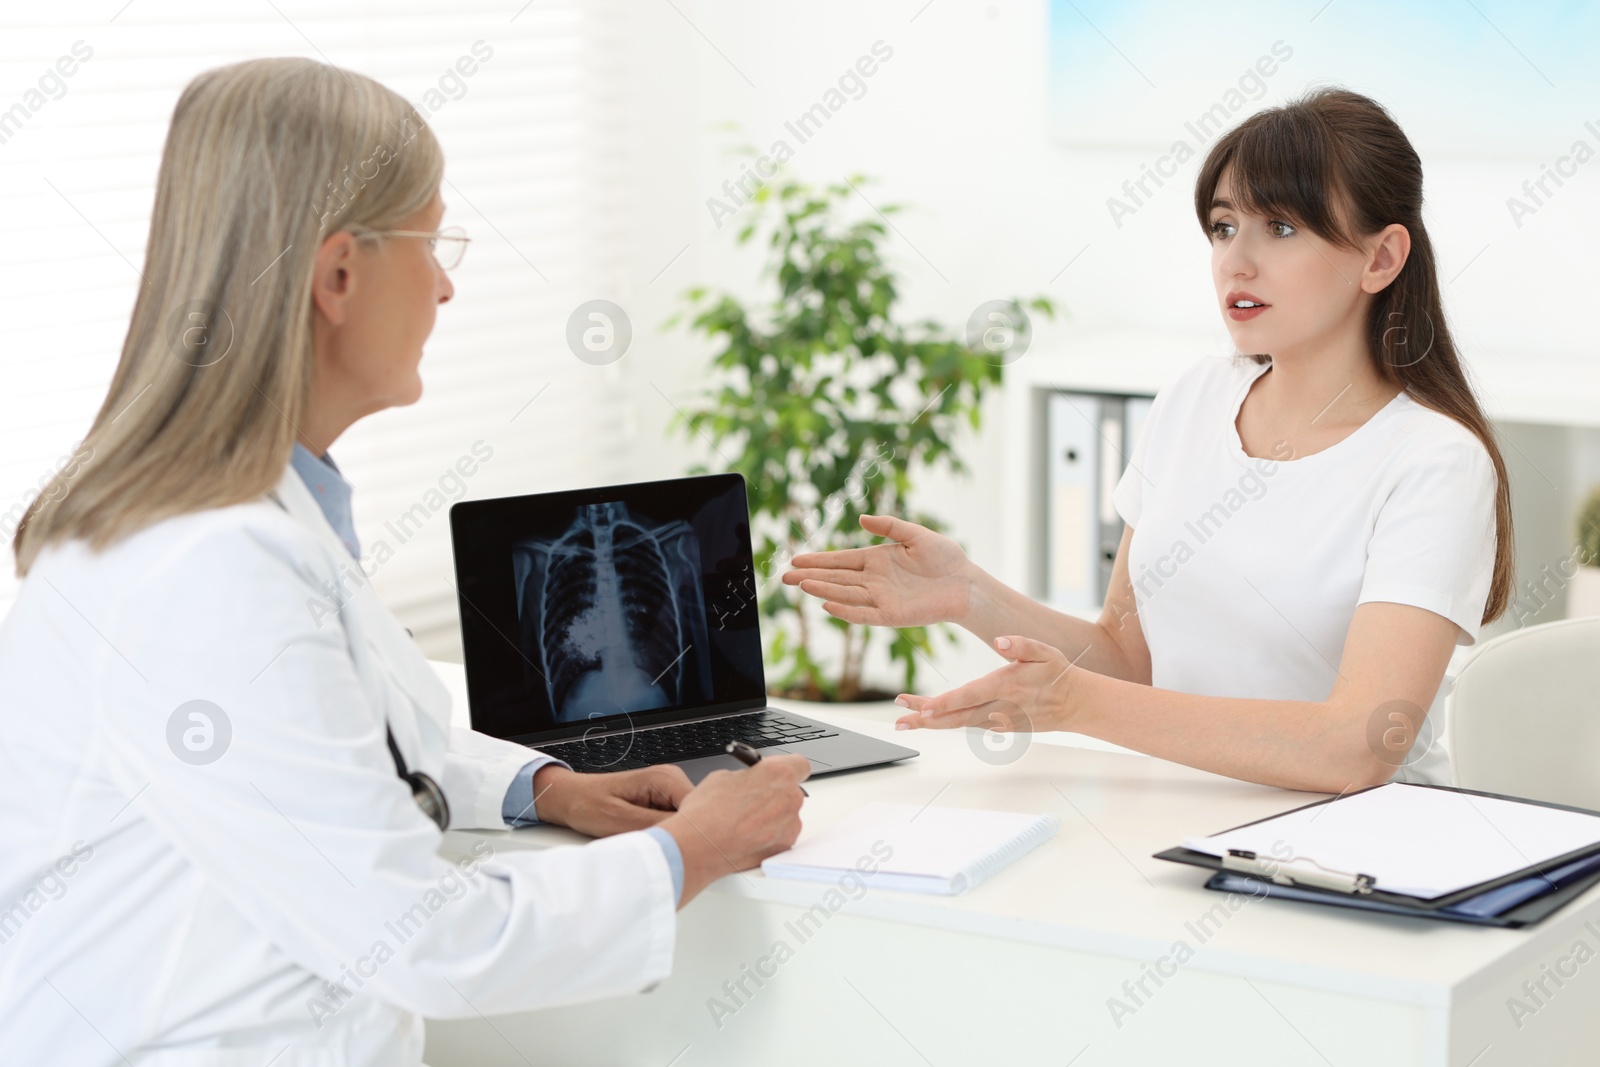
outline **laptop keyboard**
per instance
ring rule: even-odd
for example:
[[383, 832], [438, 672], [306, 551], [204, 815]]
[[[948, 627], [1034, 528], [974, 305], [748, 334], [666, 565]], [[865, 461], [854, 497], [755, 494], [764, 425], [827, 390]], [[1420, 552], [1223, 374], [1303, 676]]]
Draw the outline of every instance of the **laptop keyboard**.
[[813, 722], [796, 722], [782, 714], [760, 711], [751, 713], [635, 731], [617, 733], [537, 746], [539, 751], [562, 760], [581, 773], [624, 770], [724, 753], [729, 741], [742, 741], [757, 749], [780, 747], [802, 741], [837, 736], [837, 732]]

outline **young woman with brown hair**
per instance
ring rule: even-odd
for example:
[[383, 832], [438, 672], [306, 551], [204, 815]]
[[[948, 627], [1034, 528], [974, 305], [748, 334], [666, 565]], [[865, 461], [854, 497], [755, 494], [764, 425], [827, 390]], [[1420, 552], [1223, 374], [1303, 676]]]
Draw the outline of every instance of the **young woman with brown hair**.
[[985, 638], [1011, 663], [936, 698], [904, 695], [900, 728], [985, 727], [1006, 730], [1071, 730], [1237, 779], [1335, 793], [1393, 779], [1450, 783], [1448, 753], [1432, 743], [1448, 688], [1444, 675], [1454, 646], [1474, 643], [1480, 626], [1505, 612], [1512, 589], [1512, 529], [1506, 469], [1446, 327], [1434, 252], [1422, 219], [1422, 171], [1418, 156], [1394, 120], [1375, 102], [1351, 91], [1323, 90], [1248, 118], [1214, 144], [1197, 177], [1194, 208], [1212, 249], [1212, 285], [1239, 355], [1202, 360], [1159, 393], [1114, 499], [1126, 525], [1102, 615], [1096, 623], [1056, 612], [984, 573], [949, 538], [891, 516], [864, 516], [861, 525], [892, 543], [795, 557], [784, 581], [824, 600], [830, 614], [851, 622], [902, 627], [950, 620]]

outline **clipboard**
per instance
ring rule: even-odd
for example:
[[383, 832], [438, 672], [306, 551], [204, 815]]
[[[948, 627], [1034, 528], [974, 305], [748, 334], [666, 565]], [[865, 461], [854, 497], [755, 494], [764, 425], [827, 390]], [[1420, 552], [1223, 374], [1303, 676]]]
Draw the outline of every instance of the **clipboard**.
[[[1216, 871], [1204, 886], [1209, 889], [1435, 920], [1518, 929], [1540, 922], [1600, 882], [1600, 863], [1589, 864], [1593, 869], [1567, 879], [1536, 896], [1494, 915], [1475, 915], [1449, 910], [1483, 895], [1530, 878], [1545, 876], [1578, 861], [1600, 858], [1600, 842], [1444, 895], [1428, 899], [1374, 889], [1367, 876], [1347, 871], [1348, 888], [1332, 888], [1304, 883], [1284, 884], [1261, 875], [1226, 869], [1223, 858], [1180, 846], [1153, 854], [1157, 858]], [[1417, 784], [1413, 786], [1596, 816], [1600, 813], [1588, 809], [1448, 786]], [[1335, 796], [1231, 828], [1237, 829], [1342, 800]]]

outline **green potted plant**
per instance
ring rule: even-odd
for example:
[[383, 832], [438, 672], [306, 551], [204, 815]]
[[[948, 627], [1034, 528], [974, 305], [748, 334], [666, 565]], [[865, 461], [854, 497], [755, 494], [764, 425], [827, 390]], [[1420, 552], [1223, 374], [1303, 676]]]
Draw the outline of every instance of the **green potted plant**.
[[[673, 419], [673, 427], [709, 442], [728, 466], [744, 475], [748, 484], [759, 607], [767, 622], [769, 687], [773, 694], [794, 699], [852, 702], [890, 699], [894, 693], [871, 686], [862, 673], [874, 635], [871, 629], [828, 616], [817, 602], [778, 580], [798, 553], [865, 546], [876, 541], [857, 522], [862, 514], [890, 513], [942, 531], [938, 517], [908, 510], [913, 471], [937, 468], [966, 473], [951, 444], [960, 424], [980, 427], [980, 400], [1001, 381], [1005, 351], [997, 351], [992, 326], [968, 342], [931, 319], [903, 323], [896, 314], [900, 283], [884, 256], [888, 217], [898, 206], [867, 210], [860, 176], [817, 189], [778, 172], [743, 208], [751, 217], [737, 233], [738, 244], [764, 239], [769, 260], [762, 276], [776, 285], [769, 299], [748, 305], [729, 293], [690, 288], [668, 327], [688, 318], [689, 330], [716, 345], [704, 398]], [[929, 627], [889, 630], [888, 658], [901, 666], [904, 691], [914, 691], [919, 657], [933, 653]], [[1026, 343], [1029, 326], [1024, 306], [1053, 317], [1054, 305], [1045, 297], [983, 304], [984, 322], [1002, 321]], [[831, 630], [836, 660], [826, 666], [818, 638]]]
[[1578, 565], [1568, 587], [1567, 614], [1569, 618], [1600, 615], [1600, 486], [1592, 490], [1579, 511], [1576, 524], [1577, 542], [1576, 561]]

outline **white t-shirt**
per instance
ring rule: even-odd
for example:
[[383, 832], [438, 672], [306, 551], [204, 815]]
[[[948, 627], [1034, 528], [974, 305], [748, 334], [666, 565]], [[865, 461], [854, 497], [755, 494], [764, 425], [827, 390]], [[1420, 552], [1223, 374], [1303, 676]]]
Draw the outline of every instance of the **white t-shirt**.
[[[1271, 367], [1242, 356], [1205, 358], [1157, 395], [1113, 501], [1134, 532], [1128, 559], [1140, 624], [1150, 652], [1154, 687], [1196, 694], [1322, 702], [1331, 692], [1354, 611], [1361, 602], [1380, 601], [1414, 605], [1448, 618], [1459, 627], [1457, 644], [1475, 643], [1496, 562], [1495, 471], [1485, 446], [1466, 427], [1401, 393], [1345, 439], [1322, 451], [1294, 460], [1246, 456], [1234, 423], [1252, 382]], [[1441, 742], [1449, 677], [1434, 699], [1424, 730], [1394, 779], [1452, 784], [1448, 753]], [[1382, 732], [1403, 722], [1377, 707], [1368, 743], [1381, 744]]]

